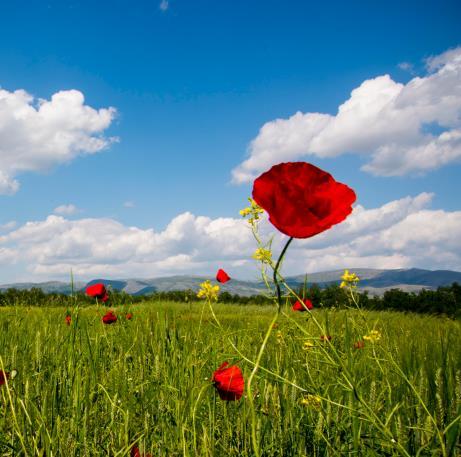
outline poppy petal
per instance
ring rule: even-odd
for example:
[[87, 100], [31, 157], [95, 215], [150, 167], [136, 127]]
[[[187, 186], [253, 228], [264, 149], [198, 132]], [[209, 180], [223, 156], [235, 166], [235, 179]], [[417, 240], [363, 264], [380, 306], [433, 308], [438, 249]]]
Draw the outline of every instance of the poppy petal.
[[238, 400], [242, 397], [244, 390], [244, 380], [242, 371], [238, 366], [232, 365], [225, 361], [214, 373], [212, 379], [221, 399], [228, 401]]
[[221, 283], [225, 283], [231, 279], [229, 275], [222, 269], [219, 269], [216, 276], [216, 280]]
[[338, 182], [328, 173], [313, 165], [305, 162], [289, 162], [275, 165], [268, 171], [259, 176], [254, 182], [252, 195], [257, 204], [269, 213], [269, 221], [281, 232], [291, 237], [298, 238], [308, 238], [324, 231], [344, 220], [352, 211], [352, 204], [357, 199], [354, 191], [346, 185]]
[[311, 301], [308, 299], [304, 299], [303, 302], [299, 301], [299, 300], [294, 303], [292, 307], [293, 312], [294, 311], [298, 311], [302, 312], [313, 309], [313, 305]]

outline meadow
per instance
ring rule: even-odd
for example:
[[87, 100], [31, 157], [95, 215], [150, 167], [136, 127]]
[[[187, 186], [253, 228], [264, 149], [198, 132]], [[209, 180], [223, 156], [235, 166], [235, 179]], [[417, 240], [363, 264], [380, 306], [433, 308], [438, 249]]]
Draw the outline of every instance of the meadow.
[[[369, 456], [460, 456], [461, 372], [461, 322], [447, 318], [392, 312], [377, 312], [348, 309], [315, 310], [311, 313], [295, 313], [288, 306], [284, 308], [270, 335], [252, 386], [254, 415], [250, 406], [247, 390], [239, 401], [226, 401], [220, 399], [211, 381], [213, 373], [224, 361], [239, 365], [247, 380], [274, 313], [274, 306], [213, 305], [219, 326], [205, 302], [176, 303], [153, 302], [140, 305], [115, 307], [118, 322], [105, 326], [100, 319], [108, 308], [100, 305], [72, 310], [71, 325], [65, 323], [66, 310], [62, 308], [4, 307], [0, 309], [0, 369], [13, 374], [0, 389], [0, 448], [2, 456], [128, 456], [135, 445], [143, 456], [254, 456], [251, 429], [253, 423], [261, 456], [333, 456], [346, 455]], [[377, 338], [364, 340], [371, 328]], [[125, 318], [129, 311], [133, 315], [131, 321]]]

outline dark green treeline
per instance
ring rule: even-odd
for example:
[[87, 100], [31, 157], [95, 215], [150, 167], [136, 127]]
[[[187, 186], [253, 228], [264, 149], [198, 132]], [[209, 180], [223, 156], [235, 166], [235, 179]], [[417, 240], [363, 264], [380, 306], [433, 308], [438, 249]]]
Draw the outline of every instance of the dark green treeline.
[[[408, 293], [396, 288], [386, 291], [383, 296], [371, 296], [364, 292], [358, 292], [360, 306], [365, 309], [378, 310], [389, 310], [433, 314], [442, 314], [455, 318], [461, 318], [461, 285], [455, 282], [450, 286], [440, 287], [436, 290], [422, 290], [417, 293]], [[91, 305], [95, 303], [94, 299], [88, 297], [82, 292], [78, 292], [72, 296], [55, 293], [46, 293], [37, 287], [29, 290], [8, 289], [0, 292], [0, 306], [43, 306], [72, 307], [77, 303], [81, 306]], [[197, 300], [196, 292], [190, 290], [179, 291], [156, 292], [152, 294], [139, 296], [133, 296], [124, 292], [110, 291], [110, 300], [105, 304], [110, 306], [129, 305], [140, 303], [166, 300], [180, 302], [187, 304]], [[314, 284], [304, 290], [298, 291], [299, 295], [310, 299], [316, 308], [344, 308], [349, 301], [347, 291], [334, 284], [323, 289]], [[268, 295], [241, 296], [227, 292], [222, 292], [219, 297], [220, 302], [238, 305], [245, 305], [249, 304], [266, 305], [273, 303], [273, 299]]]

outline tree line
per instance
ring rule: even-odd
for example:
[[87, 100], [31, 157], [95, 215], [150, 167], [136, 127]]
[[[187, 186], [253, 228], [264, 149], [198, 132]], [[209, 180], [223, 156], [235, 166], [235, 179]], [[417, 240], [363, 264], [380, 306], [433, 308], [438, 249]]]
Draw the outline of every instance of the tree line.
[[[440, 287], [435, 290], [421, 290], [417, 292], [406, 292], [399, 289], [392, 289], [387, 291], [381, 296], [373, 296], [365, 292], [356, 292], [361, 308], [372, 310], [388, 310], [434, 314], [443, 314], [450, 317], [461, 318], [461, 286], [456, 282], [450, 286]], [[12, 288], [0, 292], [0, 306], [36, 306], [69, 307], [74, 306], [77, 302], [81, 307], [95, 304], [95, 299], [87, 296], [82, 292], [77, 292], [72, 295], [68, 295], [61, 293], [47, 293], [39, 288], [20, 290]], [[195, 291], [190, 290], [156, 292], [146, 295], [130, 295], [122, 291], [110, 290], [110, 298], [105, 306], [131, 305], [155, 301], [170, 301], [186, 303], [191, 303], [198, 300]], [[303, 289], [298, 290], [298, 295], [310, 299], [316, 308], [344, 308], [350, 305], [347, 291], [334, 284], [321, 289], [317, 284], [313, 284]], [[238, 305], [269, 305], [273, 303], [273, 298], [268, 295], [262, 295], [243, 296], [223, 291], [219, 296], [219, 302]]]

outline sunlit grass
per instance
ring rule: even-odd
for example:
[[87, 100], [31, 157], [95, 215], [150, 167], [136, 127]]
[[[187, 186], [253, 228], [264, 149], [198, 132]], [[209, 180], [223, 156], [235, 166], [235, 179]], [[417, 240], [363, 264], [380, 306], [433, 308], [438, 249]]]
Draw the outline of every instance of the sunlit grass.
[[[223, 327], [219, 329], [204, 303], [156, 303], [129, 307], [134, 319], [129, 321], [124, 317], [129, 308], [117, 308], [118, 322], [103, 326], [101, 319], [106, 307], [83, 308], [72, 315], [72, 326], [65, 325], [65, 308], [0, 308], [0, 357], [5, 371], [17, 370], [17, 376], [0, 389], [0, 449], [3, 455], [42, 455], [53, 456], [128, 455], [134, 441], [143, 450], [159, 456], [251, 456], [250, 413], [246, 397], [233, 403], [219, 400], [210, 381], [213, 371], [225, 360], [239, 364], [247, 377], [253, 366], [244, 359], [254, 360], [273, 313], [272, 307], [215, 305], [215, 311]], [[436, 317], [367, 312], [362, 316], [351, 310], [314, 311], [353, 376], [358, 390], [354, 392], [343, 383], [340, 370], [328, 358], [330, 347], [306, 313], [294, 313], [286, 309], [271, 337], [253, 388], [261, 453], [268, 456], [339, 455], [399, 455], [396, 441], [411, 455], [455, 455], [459, 451], [460, 424], [456, 419], [461, 413], [461, 322]], [[385, 437], [364, 415], [355, 395], [363, 397], [374, 412], [392, 431], [392, 440]], [[366, 342], [363, 349], [354, 349], [354, 343], [367, 334], [363, 318], [368, 327], [379, 330], [381, 337], [376, 343]], [[444, 452], [436, 428], [443, 430]]]

